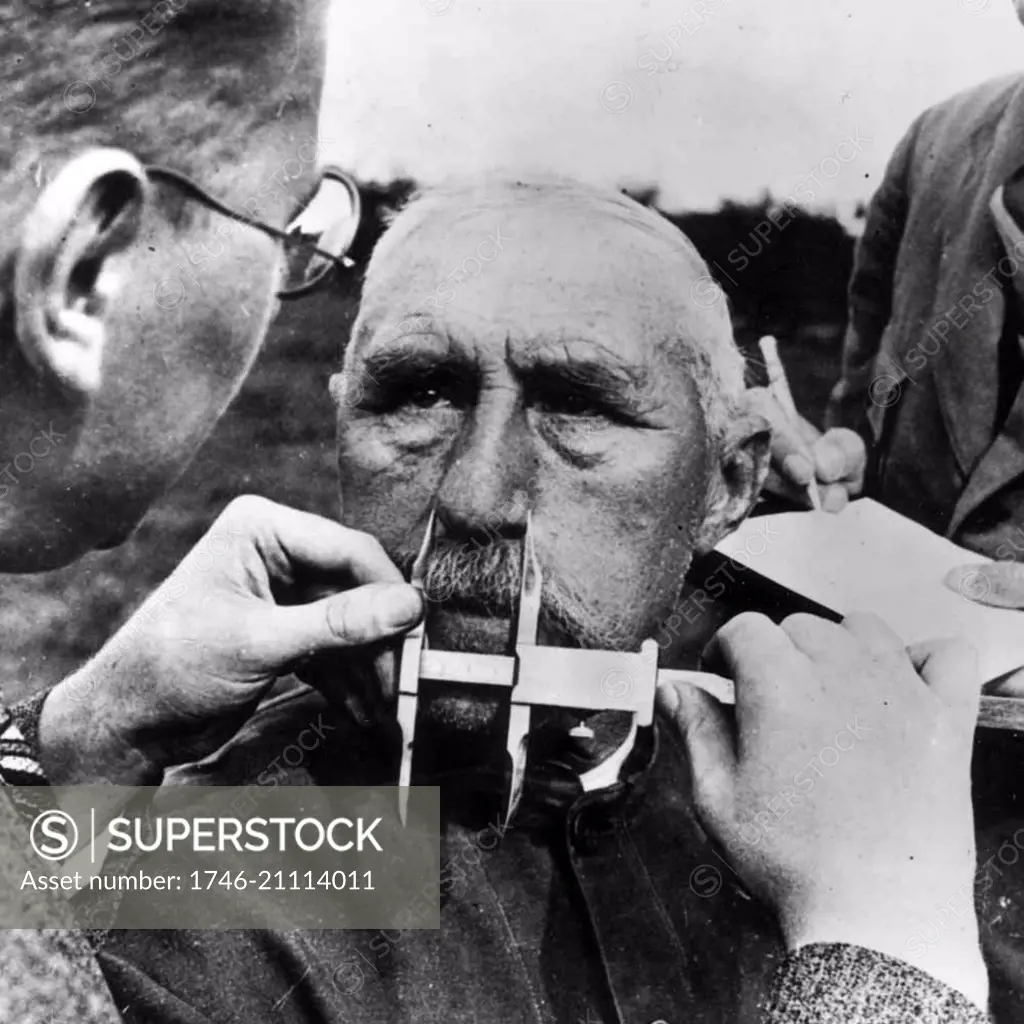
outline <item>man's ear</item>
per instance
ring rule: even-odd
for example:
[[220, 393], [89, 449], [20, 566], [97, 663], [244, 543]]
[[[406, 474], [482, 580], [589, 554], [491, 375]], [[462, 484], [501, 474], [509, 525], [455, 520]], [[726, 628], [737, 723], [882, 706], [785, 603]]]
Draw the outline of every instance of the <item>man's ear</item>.
[[769, 421], [760, 413], [754, 395], [748, 391], [742, 397], [737, 415], [731, 420], [718, 463], [712, 467], [712, 479], [705, 518], [695, 542], [695, 555], [707, 554], [725, 536], [734, 531], [748, 515], [757, 499], [769, 471], [771, 430]]
[[14, 294], [17, 340], [31, 366], [41, 375], [51, 378], [74, 397], [87, 398], [99, 388], [106, 335], [106, 312], [122, 284], [110, 273], [109, 257], [128, 246], [137, 235], [150, 186], [142, 165], [129, 153], [111, 148], [88, 151], [70, 161], [42, 193], [24, 221], [15, 259]]

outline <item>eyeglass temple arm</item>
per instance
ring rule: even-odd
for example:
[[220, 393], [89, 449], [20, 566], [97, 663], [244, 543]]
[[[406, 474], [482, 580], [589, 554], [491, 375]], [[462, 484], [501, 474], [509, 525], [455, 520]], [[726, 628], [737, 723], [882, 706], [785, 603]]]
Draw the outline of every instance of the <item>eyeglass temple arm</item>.
[[[192, 198], [213, 210], [240, 223], [258, 230], [279, 241], [286, 242], [292, 238], [290, 234], [234, 209], [218, 201], [193, 180], [184, 174], [173, 169], [157, 165], [147, 165], [145, 169], [147, 174], [155, 178], [170, 181]], [[348, 268], [354, 265], [354, 261], [344, 254], [337, 256], [311, 245], [311, 250], [321, 257], [330, 261], [338, 266]], [[335, 173], [330, 175], [340, 181]]]

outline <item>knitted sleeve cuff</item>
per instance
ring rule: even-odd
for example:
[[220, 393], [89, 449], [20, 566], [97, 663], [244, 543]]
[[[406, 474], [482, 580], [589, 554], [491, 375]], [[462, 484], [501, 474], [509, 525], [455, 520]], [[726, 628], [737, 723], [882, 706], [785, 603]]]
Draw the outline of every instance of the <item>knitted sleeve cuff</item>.
[[910, 964], [869, 949], [839, 943], [808, 945], [787, 956], [774, 979], [762, 1024], [931, 1024], [990, 1024], [991, 1018], [961, 994]]
[[28, 700], [7, 708], [0, 706], [0, 785], [17, 786], [47, 786], [48, 782], [40, 762], [38, 729], [43, 704], [49, 692], [45, 692]]

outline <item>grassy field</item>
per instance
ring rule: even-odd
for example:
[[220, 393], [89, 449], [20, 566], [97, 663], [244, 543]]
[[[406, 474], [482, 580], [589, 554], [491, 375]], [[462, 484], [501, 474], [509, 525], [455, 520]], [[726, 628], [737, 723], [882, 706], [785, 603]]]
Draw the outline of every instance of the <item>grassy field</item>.
[[[351, 293], [310, 297], [284, 309], [246, 386], [185, 477], [153, 508], [133, 538], [115, 551], [93, 554], [71, 568], [32, 577], [0, 576], [0, 686], [4, 700], [13, 701], [53, 684], [97, 650], [184, 555], [233, 496], [253, 492], [293, 506], [329, 515], [336, 511], [333, 413], [326, 383], [337, 362], [354, 316], [355, 300]], [[830, 266], [841, 290], [851, 242], [834, 223], [809, 218], [800, 230], [780, 239], [735, 286], [723, 281], [734, 308], [737, 337], [748, 352], [760, 333], [776, 333], [798, 405], [816, 420], [837, 373], [843, 320], [840, 290], [837, 303], [835, 280], [826, 294], [821, 280]], [[725, 254], [745, 236], [759, 215], [758, 208], [732, 207], [724, 215], [680, 220], [710, 260]], [[820, 222], [812, 240], [806, 237], [816, 220]]]

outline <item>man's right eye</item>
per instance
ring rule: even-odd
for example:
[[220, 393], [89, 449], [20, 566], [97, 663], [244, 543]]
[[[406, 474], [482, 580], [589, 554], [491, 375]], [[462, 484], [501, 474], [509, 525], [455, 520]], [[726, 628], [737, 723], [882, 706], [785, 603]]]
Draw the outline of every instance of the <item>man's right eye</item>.
[[409, 382], [401, 386], [384, 388], [371, 397], [369, 404], [371, 410], [386, 415], [400, 415], [404, 413], [418, 413], [465, 407], [469, 401], [471, 396], [467, 394], [465, 385], [455, 380], [430, 382], [421, 380], [417, 382]]
[[419, 389], [413, 392], [406, 401], [406, 404], [410, 405], [423, 409], [431, 408], [446, 400], [440, 389], [433, 387]]

